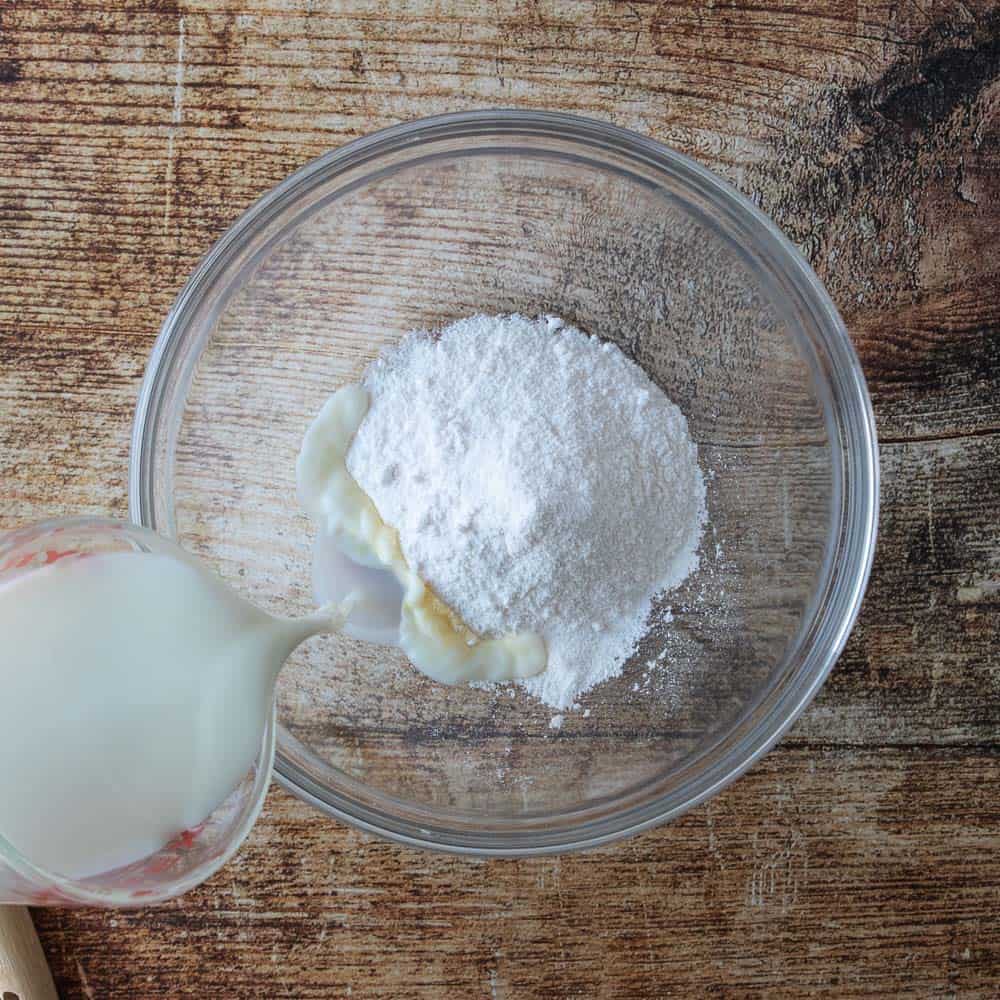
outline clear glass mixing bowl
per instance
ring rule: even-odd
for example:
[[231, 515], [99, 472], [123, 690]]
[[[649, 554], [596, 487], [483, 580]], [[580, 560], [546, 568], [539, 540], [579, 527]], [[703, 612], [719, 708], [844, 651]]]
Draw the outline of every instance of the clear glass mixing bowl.
[[592, 691], [558, 728], [552, 710], [519, 692], [436, 686], [410, 668], [397, 650], [338, 637], [311, 644], [292, 658], [279, 684], [277, 774], [283, 785], [330, 814], [407, 844], [484, 854], [528, 854], [593, 846], [673, 817], [731, 782], [776, 741], [816, 693], [846, 640], [862, 598], [875, 542], [878, 459], [871, 409], [861, 370], [836, 310], [806, 262], [761, 213], [708, 170], [652, 141], [603, 123], [557, 114], [510, 111], [453, 115], [409, 123], [360, 139], [305, 166], [253, 206], [209, 252], [175, 302], [153, 352], [137, 409], [130, 474], [132, 518], [180, 540], [258, 604], [289, 616], [311, 609], [311, 526], [295, 501], [294, 463], [303, 433], [327, 396], [411, 328], [434, 328], [473, 313], [553, 314], [621, 346], [685, 411], [709, 479], [710, 518], [699, 572], [667, 599], [674, 621], [652, 628], [621, 677]]

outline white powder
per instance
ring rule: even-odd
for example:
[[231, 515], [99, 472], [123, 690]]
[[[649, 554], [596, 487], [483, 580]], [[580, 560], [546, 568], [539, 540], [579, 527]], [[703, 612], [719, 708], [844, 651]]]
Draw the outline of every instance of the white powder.
[[527, 629], [543, 635], [549, 660], [544, 673], [520, 682], [527, 691], [556, 709], [570, 708], [581, 693], [618, 673], [644, 634], [653, 597], [678, 585], [697, 565], [697, 549], [705, 519], [705, 486], [685, 419], [678, 408], [618, 349], [550, 317], [532, 321], [519, 316], [477, 316], [448, 325], [439, 335], [415, 331], [367, 369], [364, 382], [372, 403], [347, 455], [348, 470], [375, 503], [383, 519], [397, 529], [405, 559], [473, 629], [488, 637]]

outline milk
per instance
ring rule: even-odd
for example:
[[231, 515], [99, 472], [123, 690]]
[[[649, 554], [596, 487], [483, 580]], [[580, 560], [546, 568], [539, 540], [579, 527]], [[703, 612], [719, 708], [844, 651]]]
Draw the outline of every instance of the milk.
[[273, 703], [275, 679], [287, 655], [305, 638], [334, 625], [323, 615], [296, 621], [278, 620], [246, 603], [210, 572], [179, 556], [142, 552], [118, 552], [63, 559], [0, 584], [0, 722], [4, 751], [0, 775], [0, 834], [37, 866], [74, 878], [105, 872], [153, 854], [178, 833], [201, 823], [244, 779], [258, 754]]
[[[377, 641], [396, 641], [414, 665], [433, 680], [447, 684], [475, 681], [500, 681], [531, 677], [546, 668], [546, 648], [540, 636], [527, 631], [488, 639], [475, 635], [412, 569], [401, 551], [397, 532], [382, 519], [374, 503], [347, 470], [346, 459], [352, 441], [369, 408], [368, 392], [362, 385], [350, 384], [333, 393], [307, 430], [296, 464], [299, 501], [320, 529], [314, 553], [314, 584], [318, 593], [337, 595], [349, 586], [357, 586], [363, 596], [359, 606], [357, 637]], [[364, 632], [361, 628], [361, 613], [369, 614]]]

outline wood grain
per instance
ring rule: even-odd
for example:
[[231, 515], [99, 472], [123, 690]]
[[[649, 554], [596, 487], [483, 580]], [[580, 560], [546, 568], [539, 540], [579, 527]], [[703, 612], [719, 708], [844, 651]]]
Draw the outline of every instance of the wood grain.
[[666, 828], [596, 852], [523, 861], [459, 859], [385, 845], [356, 832], [320, 824], [309, 808], [275, 788], [264, 816], [237, 860], [183, 901], [153, 910], [116, 913], [39, 910], [35, 914], [65, 995], [121, 995], [428, 998], [437, 997], [605, 996], [629, 998], [722, 995], [761, 997], [796, 993], [814, 996], [993, 997], [1000, 952], [995, 848], [1000, 761], [994, 751], [813, 749], [777, 752], [722, 796]]
[[324, 997], [996, 996], [1000, 972], [1000, 819], [996, 804], [1000, 739], [998, 480], [1000, 473], [1000, 8], [982, 0], [854, 0], [698, 3], [693, 0], [504, 0], [488, 3], [155, 0], [0, 3], [0, 528], [71, 511], [124, 514], [127, 448], [136, 390], [156, 330], [181, 282], [213, 240], [259, 195], [315, 154], [381, 126], [435, 112], [510, 105], [577, 111], [650, 133], [724, 174], [768, 211], [809, 256], [845, 316], [869, 379], [882, 443], [883, 511], [875, 574], [858, 627], [823, 693], [783, 744], [736, 786], [671, 826], [586, 856], [479, 863], [407, 851], [328, 822], [276, 789], [245, 851], [207, 886], [168, 907], [133, 913], [35, 911], [41, 935], [63, 997], [223, 996]]

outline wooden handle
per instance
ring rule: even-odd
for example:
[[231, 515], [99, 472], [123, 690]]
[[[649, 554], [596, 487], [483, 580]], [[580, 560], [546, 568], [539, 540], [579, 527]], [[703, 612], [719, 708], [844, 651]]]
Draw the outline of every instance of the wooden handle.
[[0, 1000], [58, 1000], [52, 976], [28, 911], [25, 907], [0, 905]]

